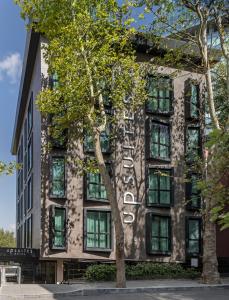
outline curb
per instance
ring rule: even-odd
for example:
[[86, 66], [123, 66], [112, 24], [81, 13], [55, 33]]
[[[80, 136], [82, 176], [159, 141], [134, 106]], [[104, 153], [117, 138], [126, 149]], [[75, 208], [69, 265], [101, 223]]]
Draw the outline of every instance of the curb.
[[130, 294], [137, 293], [135, 294], [148, 293], [159, 293], [179, 291], [195, 290], [219, 289], [229, 289], [229, 284], [222, 284], [220, 285], [209, 285], [177, 286], [171, 286], [151, 287], [147, 287], [125, 288], [97, 288], [93, 289], [87, 288], [63, 293], [63, 292], [51, 294], [27, 295], [0, 295], [0, 300], [26, 299], [40, 299], [44, 298], [49, 299], [55, 299], [67, 297], [80, 296], [98, 296], [108, 294]]

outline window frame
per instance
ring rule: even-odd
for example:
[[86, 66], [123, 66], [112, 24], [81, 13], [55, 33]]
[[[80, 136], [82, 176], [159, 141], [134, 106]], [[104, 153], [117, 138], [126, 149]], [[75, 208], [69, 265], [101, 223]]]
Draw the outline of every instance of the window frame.
[[[158, 74], [161, 76], [157, 76], [152, 74], [148, 74], [147, 77], [147, 94], [148, 92], [148, 86], [149, 78], [156, 79], [160, 78], [161, 79], [168, 79], [170, 82], [170, 88], [171, 88], [169, 92], [169, 111], [167, 112], [159, 111], [159, 109], [156, 110], [158, 111], [152, 111], [152, 110], [148, 108], [148, 99], [146, 100], [145, 105], [145, 112], [153, 115], [158, 115], [169, 116], [173, 114], [173, 110], [174, 94], [174, 80], [168, 75]], [[157, 107], [159, 107], [160, 98], [159, 95], [159, 90], [157, 90], [157, 99], [156, 97], [157, 103]], [[149, 96], [148, 98], [150, 98]]]
[[[66, 199], [67, 195], [67, 176], [66, 163], [66, 159], [65, 155], [58, 154], [54, 154], [50, 156], [50, 160], [49, 167], [50, 165], [49, 183], [49, 197], [52, 199]], [[63, 179], [64, 185], [64, 195], [62, 196], [58, 196], [53, 194], [53, 160], [56, 159], [63, 159], [64, 161], [64, 181]]]
[[[171, 123], [169, 120], [166, 122], [161, 121], [156, 119], [153, 119], [149, 117], [146, 121], [145, 130], [146, 134], [145, 136], [146, 140], [145, 142], [146, 150], [145, 148], [146, 157], [147, 159], [154, 160], [161, 162], [171, 162], [171, 139]], [[159, 156], [155, 157], [153, 157], [151, 150], [151, 133], [153, 125], [162, 126], [166, 126], [168, 129], [169, 137], [168, 146], [166, 144], [166, 147], [168, 147], [169, 156], [168, 158], [163, 158]], [[160, 147], [160, 142], [156, 144]]]
[[[186, 256], [197, 257], [201, 255], [202, 253], [202, 221], [201, 217], [189, 216], [190, 217], [186, 217]], [[189, 221], [192, 220], [198, 221], [199, 225], [199, 237], [198, 241], [199, 247], [199, 252], [197, 253], [191, 253], [189, 250], [189, 240], [190, 242], [189, 233]], [[191, 239], [194, 240], [196, 241], [196, 239]]]
[[[172, 252], [172, 225], [171, 216], [167, 214], [161, 214], [152, 212], [148, 212], [146, 215], [146, 246], [147, 254], [150, 255], [169, 256], [171, 256]], [[160, 251], [162, 250], [155, 251], [151, 250], [152, 246], [152, 221], [153, 217], [168, 219], [168, 251]], [[159, 240], [165, 237], [162, 237], [158, 236]]]
[[[102, 208], [85, 208], [84, 211], [84, 241], [83, 243], [85, 252], [103, 252], [107, 253], [112, 252], [113, 248], [113, 227], [111, 210], [110, 209]], [[88, 235], [87, 228], [87, 214], [88, 212], [103, 213], [110, 214], [110, 234], [109, 232], [110, 240], [110, 248], [106, 248], [88, 247], [87, 244], [87, 233]], [[97, 234], [99, 235], [102, 234], [98, 232]], [[108, 235], [108, 233], [105, 234]], [[95, 232], [94, 235], [96, 234]]]
[[[27, 177], [28, 177], [33, 167], [33, 136], [32, 133], [28, 141], [27, 152], [27, 157], [26, 155], [27, 161], [26, 165]], [[31, 152], [28, 150], [31, 149]], [[30, 155], [31, 153], [31, 157]]]
[[[49, 213], [50, 219], [50, 249], [53, 250], [62, 250], [66, 251], [67, 247], [67, 240], [66, 238], [68, 229], [67, 228], [67, 216], [68, 214], [67, 209], [65, 206], [57, 205], [51, 205], [50, 210], [50, 215]], [[62, 230], [64, 237], [64, 245], [62, 246], [56, 246], [54, 245], [55, 237], [55, 231], [56, 233], [55, 226], [55, 211], [56, 209], [60, 209], [64, 211], [64, 230]]]
[[[151, 207], [160, 207], [169, 208], [173, 206], [174, 202], [174, 169], [170, 167], [161, 167], [163, 166], [158, 167], [152, 166], [148, 166], [146, 169], [147, 178], [146, 179], [146, 206]], [[157, 171], [161, 171], [163, 174], [163, 171], [171, 173], [169, 174], [170, 178], [170, 202], [171, 203], [167, 204], [160, 203], [160, 192], [161, 190], [159, 189], [160, 185], [160, 179], [159, 181], [160, 176], [158, 174], [157, 182], [158, 180], [158, 189], [154, 191], [157, 191], [158, 195], [159, 202], [157, 203], [150, 203], [149, 200], [149, 192], [150, 190], [149, 185], [149, 181], [150, 171], [152, 170]]]

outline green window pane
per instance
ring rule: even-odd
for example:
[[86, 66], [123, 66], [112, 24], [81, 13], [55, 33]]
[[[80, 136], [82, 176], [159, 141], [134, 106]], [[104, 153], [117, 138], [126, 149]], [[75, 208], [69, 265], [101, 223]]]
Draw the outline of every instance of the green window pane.
[[87, 215], [87, 231], [89, 232], [93, 232], [93, 233], [97, 232], [96, 227], [96, 217], [94, 212], [88, 212]]
[[189, 220], [189, 238], [192, 239], [199, 239], [199, 221], [197, 220]]
[[163, 252], [165, 252], [169, 250], [169, 248], [168, 239], [166, 238], [161, 238], [160, 241], [160, 250]]
[[157, 144], [152, 144], [151, 147], [151, 152], [152, 150], [151, 155], [154, 157], [159, 157], [159, 145]]
[[161, 174], [160, 179], [160, 189], [166, 190], [170, 190], [170, 176], [169, 172], [163, 171], [161, 172], [164, 174]]
[[158, 177], [155, 173], [154, 175], [154, 171], [150, 170], [149, 179], [149, 188], [152, 189], [158, 189]]
[[55, 220], [54, 220], [55, 222], [55, 230], [64, 230], [65, 216], [65, 210], [61, 209], [56, 209], [55, 212], [55, 218], [54, 216]]
[[54, 89], [59, 87], [59, 83], [58, 74], [55, 72], [52, 76], [52, 81], [53, 87]]
[[158, 236], [159, 234], [159, 221], [157, 217], [154, 217], [152, 221], [152, 230], [151, 228], [152, 232], [152, 236]]
[[190, 109], [191, 113], [192, 118], [193, 117], [197, 117], [198, 115], [198, 86], [192, 84], [191, 87], [191, 111]]
[[158, 126], [153, 125], [152, 127], [151, 138], [154, 143], [158, 143], [159, 141], [159, 130]]
[[148, 200], [150, 204], [157, 204], [158, 202], [158, 191], [149, 191], [149, 196], [148, 197], [149, 199]]
[[57, 247], [63, 247], [65, 243], [65, 209], [57, 208], [55, 208], [54, 221], [54, 246]]
[[153, 98], [149, 98], [147, 102], [147, 106], [148, 110], [155, 111], [157, 111], [158, 107], [158, 103], [157, 99], [152, 97]]
[[163, 204], [170, 204], [170, 191], [160, 191], [160, 203]]
[[96, 241], [94, 233], [90, 234], [92, 233], [87, 233], [87, 241], [86, 239], [87, 247], [90, 248], [94, 248], [95, 246], [95, 239]]
[[62, 232], [57, 232], [55, 233], [54, 242], [54, 246], [57, 247], [63, 247], [64, 245], [64, 236]]
[[168, 228], [169, 230], [168, 225], [168, 219], [166, 218], [161, 218], [160, 225], [160, 236], [163, 237], [168, 237], [169, 233], [168, 235]]
[[160, 238], [152, 238], [151, 243], [151, 247], [152, 251], [159, 251], [160, 250], [159, 239]]
[[169, 156], [169, 150], [167, 146], [161, 145], [160, 148], [160, 157], [163, 158], [168, 158]]
[[189, 253], [198, 253], [200, 252], [199, 245], [199, 241], [194, 240], [190, 240], [189, 243], [189, 250], [188, 248]]
[[64, 158], [53, 158], [52, 163], [52, 194], [53, 196], [62, 197], [65, 195], [65, 163]]
[[86, 135], [84, 141], [84, 145], [87, 151], [92, 151], [94, 150], [94, 146], [92, 136], [88, 135]]

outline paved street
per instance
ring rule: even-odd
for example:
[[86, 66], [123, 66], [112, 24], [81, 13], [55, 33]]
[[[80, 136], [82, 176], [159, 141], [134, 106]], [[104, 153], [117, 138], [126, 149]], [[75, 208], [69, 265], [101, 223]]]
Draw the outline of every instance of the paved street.
[[[52, 298], [59, 300], [63, 299], [64, 300], [97, 300], [229, 300], [229, 289], [221, 289], [202, 289], [194, 291], [180, 292], [158, 293], [131, 294], [119, 295], [113, 295], [91, 296], [87, 296], [83, 297], [79, 296], [58, 298]], [[47, 300], [51, 298], [44, 299], [43, 297], [42, 299]]]

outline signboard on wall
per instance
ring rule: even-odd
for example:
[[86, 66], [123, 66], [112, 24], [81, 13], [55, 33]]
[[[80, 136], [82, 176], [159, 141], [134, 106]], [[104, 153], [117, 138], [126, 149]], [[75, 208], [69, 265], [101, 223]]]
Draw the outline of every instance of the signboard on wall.
[[20, 248], [0, 248], [0, 262], [1, 260], [5, 260], [26, 259], [38, 259], [39, 257], [39, 249]]

